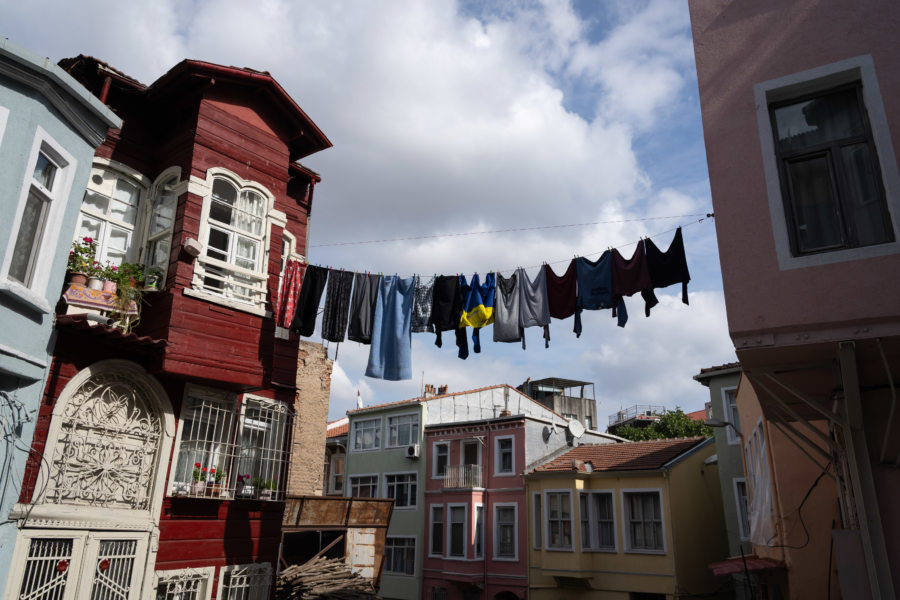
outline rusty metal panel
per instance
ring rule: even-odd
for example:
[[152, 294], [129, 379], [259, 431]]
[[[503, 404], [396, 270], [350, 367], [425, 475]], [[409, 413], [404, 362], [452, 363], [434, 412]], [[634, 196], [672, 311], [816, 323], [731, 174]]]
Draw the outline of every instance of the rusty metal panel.
[[350, 527], [367, 527], [386, 528], [389, 522], [394, 502], [389, 499], [307, 496], [297, 496], [286, 498], [283, 525], [284, 530], [344, 529]]

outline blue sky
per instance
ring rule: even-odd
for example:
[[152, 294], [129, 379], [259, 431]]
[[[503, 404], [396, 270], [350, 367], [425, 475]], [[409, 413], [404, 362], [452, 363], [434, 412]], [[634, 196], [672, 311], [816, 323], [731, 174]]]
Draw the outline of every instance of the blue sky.
[[[310, 263], [404, 275], [504, 270], [597, 253], [613, 245], [630, 255], [635, 241], [697, 219], [634, 220], [711, 211], [686, 0], [482, 2], [449, 0], [372, 2], [264, 0], [254, 4], [233, 0], [163, 0], [141, 3], [88, 0], [80, 3], [24, 2], [5, 7], [0, 35], [53, 60], [82, 53], [93, 55], [148, 84], [185, 57], [270, 71], [334, 143], [334, 147], [303, 161], [322, 175], [312, 214]], [[571, 333], [571, 320], [551, 324], [551, 349], [544, 349], [537, 329], [528, 330], [528, 349], [486, 342], [482, 353], [460, 362], [451, 343], [437, 350], [430, 334], [413, 335], [413, 381], [385, 382], [364, 377], [368, 347], [349, 342], [328, 349], [335, 362], [330, 413], [333, 419], [354, 406], [357, 388], [367, 405], [417, 396], [423, 383], [447, 384], [452, 391], [553, 376], [594, 381], [600, 416], [640, 402], [697, 410], [709, 396], [691, 377], [702, 367], [735, 360], [727, 332], [713, 219], [683, 229], [692, 279], [690, 307], [680, 304], [676, 289], [666, 289], [650, 319], [644, 317], [638, 299], [628, 302], [632, 317], [625, 329], [616, 328], [608, 312], [588, 314], [580, 340]], [[323, 246], [334, 241], [357, 241], [615, 220], [605, 225], [347, 246]], [[664, 249], [672, 233], [654, 239]]]

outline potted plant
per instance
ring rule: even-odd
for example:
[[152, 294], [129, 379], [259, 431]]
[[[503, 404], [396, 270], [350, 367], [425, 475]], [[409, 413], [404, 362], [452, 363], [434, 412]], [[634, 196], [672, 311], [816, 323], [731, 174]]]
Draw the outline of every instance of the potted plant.
[[240, 497], [252, 497], [254, 492], [250, 474], [240, 474], [237, 476], [236, 495]]
[[118, 285], [118, 266], [110, 264], [108, 260], [106, 264], [102, 269], [101, 276], [103, 280], [103, 293], [115, 293]]
[[254, 478], [253, 480], [255, 489], [258, 490], [258, 498], [261, 500], [272, 500], [273, 491], [277, 485], [277, 479], [274, 478], [270, 480], [262, 478]]
[[102, 274], [104, 270], [103, 266], [98, 261], [94, 260], [92, 265], [87, 268], [87, 273], [88, 277], [87, 282], [87, 288], [94, 290], [101, 291], [103, 287], [103, 283]]
[[70, 250], [67, 265], [67, 269], [70, 274], [70, 283], [81, 285], [86, 284], [88, 275], [94, 264], [96, 251], [96, 243], [91, 237], [83, 237], [79, 240], [74, 241]]
[[191, 495], [203, 495], [205, 491], [207, 478], [207, 469], [201, 466], [201, 463], [195, 462], [192, 474]]
[[162, 270], [157, 267], [152, 267], [145, 273], [144, 290], [159, 290], [162, 284]]
[[[119, 318], [119, 327], [128, 333], [139, 323], [142, 304], [142, 283], [144, 276], [144, 266], [137, 263], [122, 263], [117, 270], [117, 295], [115, 303]], [[137, 314], [128, 314], [133, 306]]]
[[211, 496], [224, 496], [227, 492], [227, 472], [213, 468], [209, 472], [209, 476], [213, 479], [213, 483], [211, 487]]

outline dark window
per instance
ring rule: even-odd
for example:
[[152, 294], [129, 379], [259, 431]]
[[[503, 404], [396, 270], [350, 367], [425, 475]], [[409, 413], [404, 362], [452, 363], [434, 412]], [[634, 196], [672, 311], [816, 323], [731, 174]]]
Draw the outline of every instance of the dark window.
[[862, 96], [861, 84], [856, 83], [796, 99], [770, 104], [770, 110], [787, 220], [793, 255], [799, 255], [892, 242], [894, 235], [887, 208], [876, 151]]

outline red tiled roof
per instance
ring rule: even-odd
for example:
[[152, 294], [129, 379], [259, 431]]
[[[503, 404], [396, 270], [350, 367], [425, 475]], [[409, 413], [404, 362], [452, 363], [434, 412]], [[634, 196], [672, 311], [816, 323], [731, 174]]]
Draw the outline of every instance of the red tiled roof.
[[686, 413], [686, 416], [695, 421], [705, 422], [706, 418], [706, 409], [701, 409], [690, 413]]
[[737, 368], [741, 366], [739, 362], [732, 362], [721, 365], [701, 368], [700, 373], [701, 375], [712, 372]]
[[575, 448], [534, 469], [535, 472], [586, 471], [584, 463], [591, 463], [594, 471], [656, 470], [707, 439], [702, 437], [685, 438], [609, 444], [584, 445]]
[[56, 324], [58, 328], [70, 329], [89, 333], [91, 335], [121, 342], [134, 346], [141, 346], [156, 349], [160, 349], [166, 346], [167, 342], [163, 339], [155, 339], [148, 336], [139, 336], [132, 332], [127, 334], [120, 329], [99, 324], [91, 324], [87, 319], [87, 314], [74, 314], [70, 315], [60, 315], [56, 317]]
[[348, 422], [333, 428], [326, 431], [326, 439], [331, 438], [340, 437], [348, 433]]

